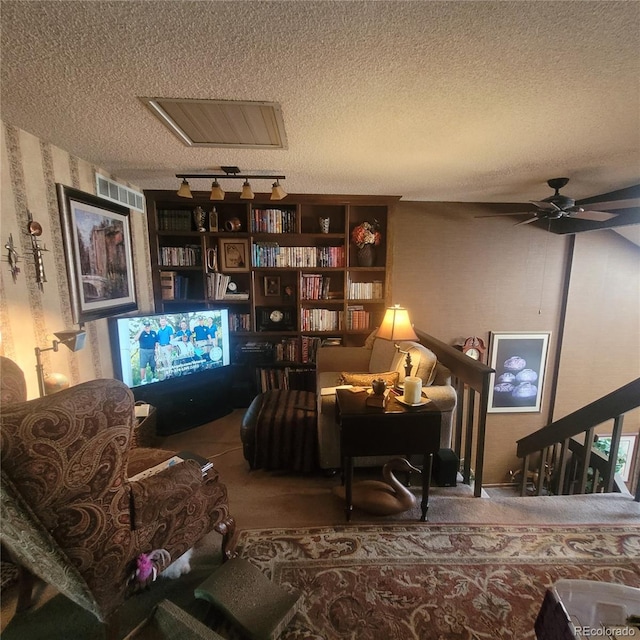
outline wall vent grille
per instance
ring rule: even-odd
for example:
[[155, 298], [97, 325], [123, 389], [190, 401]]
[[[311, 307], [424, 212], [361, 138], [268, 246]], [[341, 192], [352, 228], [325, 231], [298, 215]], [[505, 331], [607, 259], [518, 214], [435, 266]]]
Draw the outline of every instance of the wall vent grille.
[[144, 205], [144, 196], [142, 192], [133, 189], [116, 182], [100, 174], [96, 174], [96, 191], [97, 195], [103, 198], [141, 212], [145, 212]]

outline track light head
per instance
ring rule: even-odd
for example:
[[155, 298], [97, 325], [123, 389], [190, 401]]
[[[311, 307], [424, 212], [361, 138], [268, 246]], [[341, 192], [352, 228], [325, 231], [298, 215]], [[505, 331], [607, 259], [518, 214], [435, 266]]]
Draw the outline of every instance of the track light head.
[[273, 200], [280, 200], [287, 196], [287, 193], [280, 184], [278, 179], [272, 186], [272, 193], [270, 199]]
[[193, 198], [188, 181], [184, 177], [182, 182], [178, 191], [177, 190], [177, 195], [181, 197], [189, 198]]
[[222, 201], [225, 197], [225, 192], [220, 185], [217, 180], [213, 180], [210, 196], [210, 200]]
[[245, 182], [243, 184], [242, 191], [240, 197], [240, 199], [252, 200], [255, 197], [248, 179], [245, 179]]

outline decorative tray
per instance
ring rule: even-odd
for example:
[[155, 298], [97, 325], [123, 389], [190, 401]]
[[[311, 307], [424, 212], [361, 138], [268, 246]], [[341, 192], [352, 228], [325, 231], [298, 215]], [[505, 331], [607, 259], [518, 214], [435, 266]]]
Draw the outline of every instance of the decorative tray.
[[418, 403], [409, 403], [404, 399], [404, 395], [400, 395], [402, 396], [396, 396], [395, 399], [400, 403], [406, 406], [413, 407], [417, 407], [422, 406], [428, 403], [429, 399], [423, 396]]

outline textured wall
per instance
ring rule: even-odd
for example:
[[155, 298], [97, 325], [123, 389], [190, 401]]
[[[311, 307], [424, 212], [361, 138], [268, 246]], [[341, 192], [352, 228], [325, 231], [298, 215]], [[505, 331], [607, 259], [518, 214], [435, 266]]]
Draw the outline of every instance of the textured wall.
[[[528, 332], [551, 331], [551, 337], [541, 413], [490, 414], [487, 423], [488, 460], [485, 467], [485, 483], [507, 482], [507, 470], [520, 467], [515, 452], [515, 441], [552, 421], [550, 415], [553, 365], [558, 345], [565, 271], [571, 244], [569, 237], [556, 235], [532, 226], [515, 226], [512, 217], [474, 218], [500, 210], [514, 211], [502, 205], [482, 205], [467, 203], [431, 203], [399, 202], [393, 220], [393, 247], [392, 302], [407, 305], [416, 326], [450, 344], [472, 335], [481, 336], [487, 343], [490, 331]], [[576, 238], [576, 259], [573, 265], [565, 335], [555, 416], [559, 417], [640, 376], [637, 357], [640, 352], [638, 247], [611, 231], [583, 233]], [[638, 432], [638, 422], [628, 415], [624, 432]], [[599, 384], [590, 384], [590, 370], [586, 362], [592, 362]], [[592, 339], [593, 349], [587, 352], [579, 348]]]
[[[1, 123], [1, 185], [0, 232], [3, 248], [11, 233], [20, 258], [20, 271], [14, 284], [6, 259], [6, 250], [0, 265], [0, 326], [2, 333], [0, 352], [16, 361], [25, 372], [29, 397], [38, 396], [34, 348], [51, 347], [55, 332], [78, 327], [73, 325], [55, 184], [59, 182], [89, 193], [95, 194], [95, 172], [107, 173], [17, 128]], [[113, 372], [106, 319], [86, 323], [87, 339], [84, 350], [73, 353], [64, 346], [56, 353], [51, 351], [41, 354], [46, 373], [57, 372], [64, 374], [72, 384], [95, 378], [112, 376]], [[132, 211], [131, 222], [136, 287], [139, 309], [150, 310], [154, 307], [151, 294], [148, 240], [146, 218], [142, 213]], [[40, 240], [47, 250], [43, 257], [47, 281], [42, 292], [38, 287], [29, 236], [27, 232], [28, 212], [43, 226]]]

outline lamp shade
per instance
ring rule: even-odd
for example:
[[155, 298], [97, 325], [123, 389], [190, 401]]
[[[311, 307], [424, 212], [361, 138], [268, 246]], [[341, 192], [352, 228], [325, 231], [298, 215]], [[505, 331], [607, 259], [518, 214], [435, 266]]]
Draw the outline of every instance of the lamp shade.
[[220, 201], [224, 200], [225, 196], [225, 191], [221, 187], [218, 180], [213, 181], [210, 196], [210, 200]]
[[250, 200], [254, 198], [254, 193], [248, 180], [244, 180], [246, 181], [243, 184], [242, 191], [240, 197], [240, 199], [246, 199]]
[[382, 322], [376, 334], [376, 337], [396, 342], [408, 340], [417, 340], [418, 338], [412, 326], [407, 309], [396, 305], [387, 309]]
[[177, 190], [177, 195], [181, 197], [189, 198], [193, 198], [190, 188], [190, 186], [186, 178], [183, 178], [182, 182], [178, 191]]
[[280, 184], [278, 180], [272, 185], [272, 193], [270, 199], [273, 200], [280, 200], [287, 196], [287, 194], [283, 187]]

